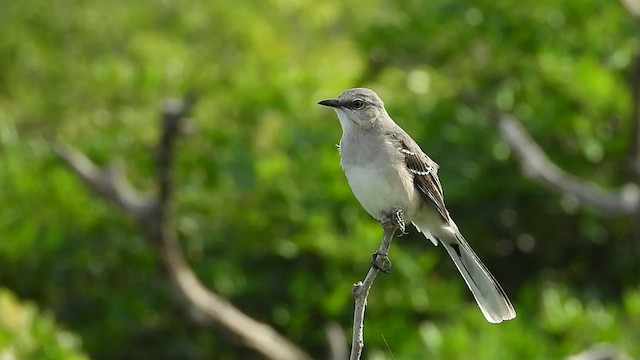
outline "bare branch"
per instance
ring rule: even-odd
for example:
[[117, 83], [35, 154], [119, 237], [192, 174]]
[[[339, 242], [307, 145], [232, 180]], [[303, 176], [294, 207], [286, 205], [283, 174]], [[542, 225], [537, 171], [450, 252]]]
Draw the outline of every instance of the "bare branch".
[[569, 356], [564, 360], [630, 360], [632, 359], [629, 355], [612, 345], [607, 343], [601, 343], [593, 346], [577, 354]]
[[175, 142], [177, 138], [184, 130], [187, 125], [187, 118], [192, 107], [196, 100], [195, 95], [188, 95], [185, 101], [180, 101], [176, 99], [170, 99], [166, 100], [163, 108], [162, 119], [162, 132], [156, 153], [157, 171], [157, 181], [159, 186], [158, 197], [161, 203], [159, 206], [165, 206], [171, 197], [172, 185], [171, 175], [173, 155]]
[[136, 218], [141, 218], [147, 213], [152, 205], [152, 201], [140, 195], [138, 191], [134, 189], [124, 175], [121, 165], [112, 163], [105, 169], [101, 169], [83, 154], [77, 151], [71, 147], [60, 143], [52, 143], [51, 148], [80, 179], [86, 185], [98, 195], [107, 200], [116, 204], [128, 214]]
[[525, 175], [556, 192], [574, 197], [580, 204], [592, 206], [607, 215], [618, 214], [632, 214], [638, 211], [640, 203], [640, 191], [636, 185], [631, 183], [624, 185], [619, 191], [607, 191], [593, 184], [588, 184], [561, 169], [551, 161], [540, 147], [530, 136], [521, 124], [510, 115], [504, 115], [499, 118], [499, 129], [503, 138], [515, 152], [519, 159]]
[[256, 350], [269, 359], [298, 360], [310, 359], [311, 358], [295, 345], [278, 333], [271, 327], [249, 317], [223, 298], [206, 288], [182, 259], [182, 255], [175, 249], [168, 248], [163, 250], [163, 255], [165, 266], [169, 273], [170, 281], [183, 301], [189, 313], [203, 325], [219, 324], [236, 336], [247, 346]]
[[104, 170], [100, 169], [84, 155], [68, 146], [58, 144], [54, 146], [56, 153], [79, 178], [98, 195], [117, 204], [128, 214], [134, 217], [142, 231], [159, 256], [166, 276], [188, 313], [199, 323], [204, 325], [219, 324], [236, 336], [247, 346], [259, 352], [267, 358], [277, 360], [300, 360], [311, 359], [308, 355], [269, 326], [252, 319], [243, 313], [226, 300], [205, 287], [199, 280], [185, 259], [177, 238], [171, 215], [171, 197], [173, 190], [171, 173], [176, 140], [185, 126], [186, 118], [194, 102], [195, 98], [188, 98], [185, 102], [173, 100], [166, 103], [163, 112], [163, 128], [156, 155], [158, 190], [155, 199], [143, 199], [131, 186], [121, 171], [114, 167]]
[[352, 345], [351, 349], [350, 360], [356, 360], [360, 359], [364, 345], [364, 318], [368, 294], [379, 271], [387, 272], [390, 268], [391, 264], [388, 258], [388, 254], [390, 245], [395, 233], [399, 229], [404, 230], [404, 223], [402, 219], [402, 210], [397, 210], [388, 215], [383, 215], [381, 222], [383, 230], [383, 238], [380, 247], [373, 256], [372, 265], [367, 274], [364, 280], [354, 284], [352, 289], [355, 299], [353, 330]]

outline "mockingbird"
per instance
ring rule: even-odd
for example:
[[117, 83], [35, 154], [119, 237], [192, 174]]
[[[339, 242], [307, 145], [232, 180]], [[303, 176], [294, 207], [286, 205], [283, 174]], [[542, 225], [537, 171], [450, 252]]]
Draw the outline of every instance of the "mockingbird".
[[486, 319], [493, 324], [514, 318], [517, 314], [504, 291], [461, 234], [445, 206], [442, 188], [437, 174], [438, 164], [428, 157], [414, 140], [388, 115], [383, 102], [374, 91], [364, 88], [348, 89], [335, 99], [319, 101], [319, 105], [332, 107], [337, 113], [343, 132], [339, 147], [342, 166], [349, 184], [356, 198], [369, 214], [379, 220], [394, 209], [401, 209], [406, 221], [411, 223], [435, 245], [441, 242], [467, 284]]

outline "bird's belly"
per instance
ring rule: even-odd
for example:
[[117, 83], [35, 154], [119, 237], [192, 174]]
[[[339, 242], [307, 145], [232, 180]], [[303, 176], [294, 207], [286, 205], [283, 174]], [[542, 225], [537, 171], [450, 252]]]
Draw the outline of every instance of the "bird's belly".
[[350, 166], [345, 172], [348, 181], [353, 193], [364, 209], [372, 216], [378, 220], [383, 213], [398, 209], [402, 209], [405, 213], [405, 220], [410, 220], [418, 203], [415, 198], [417, 194], [410, 176], [405, 169], [397, 169], [391, 167], [384, 169], [367, 164], [366, 165]]

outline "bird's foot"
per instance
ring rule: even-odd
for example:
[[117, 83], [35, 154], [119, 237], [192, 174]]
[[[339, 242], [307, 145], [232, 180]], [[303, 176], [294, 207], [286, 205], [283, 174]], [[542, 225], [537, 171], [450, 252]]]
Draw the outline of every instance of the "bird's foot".
[[376, 251], [372, 256], [371, 266], [376, 269], [388, 274], [390, 272], [392, 264], [389, 258], [388, 259], [388, 254], [380, 252], [381, 251]]

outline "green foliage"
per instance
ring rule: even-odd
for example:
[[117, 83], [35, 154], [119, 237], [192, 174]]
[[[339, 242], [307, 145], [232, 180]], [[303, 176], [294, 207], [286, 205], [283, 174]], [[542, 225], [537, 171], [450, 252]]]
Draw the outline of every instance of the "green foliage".
[[[420, 331], [425, 348], [430, 357], [446, 359], [508, 359], [515, 358], [538, 359], [559, 359], [571, 354], [577, 353], [598, 343], [605, 342], [633, 354], [640, 354], [640, 347], [636, 340], [640, 324], [639, 319], [630, 307], [637, 306], [639, 291], [633, 288], [622, 297], [628, 305], [622, 309], [596, 300], [585, 302], [571, 295], [566, 289], [555, 286], [542, 286], [539, 290], [539, 302], [535, 313], [523, 314], [520, 320], [493, 327], [478, 326], [477, 322], [473, 321], [474, 316], [473, 309], [465, 310], [457, 320], [443, 326], [428, 322], [421, 324]], [[474, 356], [464, 355], [472, 348]]]
[[[157, 136], [160, 99], [194, 90], [201, 96], [192, 118], [197, 131], [180, 141], [176, 169], [176, 226], [189, 261], [203, 281], [253, 317], [271, 324], [316, 357], [325, 357], [324, 325], [337, 320], [349, 332], [352, 313], [351, 284], [363, 277], [382, 231], [357, 204], [344, 179], [335, 147], [341, 132], [334, 114], [314, 104], [351, 86], [370, 86], [383, 96], [392, 115], [438, 163], [448, 205], [462, 231], [509, 293], [519, 314], [517, 320], [496, 326], [486, 323], [446, 255], [412, 231], [392, 245], [393, 273], [376, 280], [367, 310], [365, 356], [371, 359], [392, 358], [476, 359], [563, 358], [596, 343], [607, 342], [639, 357], [640, 314], [638, 246], [628, 218], [605, 218], [589, 209], [579, 209], [572, 198], [560, 198], [525, 180], [492, 124], [497, 110], [515, 113], [556, 162], [577, 175], [610, 187], [626, 182], [631, 104], [627, 81], [630, 64], [637, 51], [637, 26], [618, 3], [589, 0], [576, 2], [456, 1], [362, 1], [338, 2], [237, 0], [233, 2], [165, 1], [24, 1], [4, 2], [0, 14], [0, 252], [0, 283], [24, 298], [32, 299], [80, 336], [91, 358], [218, 359], [254, 358], [258, 356], [215, 330], [198, 328], [177, 305], [162, 279], [154, 254], [129, 219], [84, 189], [52, 154], [46, 142], [53, 137], [74, 145], [102, 165], [114, 157], [126, 159], [127, 173], [136, 187], [153, 190], [153, 148]], [[31, 345], [54, 352], [57, 336], [35, 337]]]
[[22, 303], [8, 290], [0, 288], [0, 357], [8, 359], [80, 360], [89, 358], [80, 352], [80, 341], [76, 335], [60, 329], [54, 322], [49, 315], [40, 313], [34, 304]]

